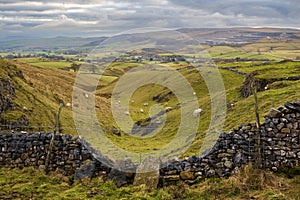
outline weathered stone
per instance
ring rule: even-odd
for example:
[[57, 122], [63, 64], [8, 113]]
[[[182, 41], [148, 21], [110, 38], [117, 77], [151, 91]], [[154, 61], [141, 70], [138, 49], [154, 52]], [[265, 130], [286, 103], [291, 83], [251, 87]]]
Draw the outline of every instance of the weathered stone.
[[136, 175], [134, 179], [134, 183], [133, 184], [137, 186], [137, 185], [141, 185], [143, 184], [147, 186], [148, 188], [153, 190], [157, 188], [159, 181], [159, 166], [160, 166], [159, 162], [156, 158], [149, 156], [138, 166], [136, 171]]
[[216, 175], [216, 171], [212, 169], [210, 169], [210, 170], [206, 172], [206, 176], [208, 177], [212, 177], [212, 176]]
[[232, 154], [226, 153], [220, 153], [220, 155], [219, 153], [217, 157], [219, 158], [228, 157], [232, 156]]
[[287, 152], [286, 157], [289, 158], [296, 158], [297, 156], [295, 152], [291, 151], [289, 152]]
[[288, 128], [284, 128], [280, 130], [282, 131], [280, 132], [285, 133], [290, 133], [292, 131]]
[[225, 165], [221, 162], [216, 164], [216, 168], [223, 168], [224, 166]]
[[239, 166], [240, 165], [243, 163], [244, 157], [242, 153], [240, 152], [238, 152], [234, 157], [234, 161], [235, 165]]
[[198, 172], [197, 172], [194, 174], [196, 177], [201, 176], [204, 174], [200, 171]]
[[195, 177], [194, 173], [193, 173], [189, 171], [182, 171], [180, 174], [180, 178], [183, 180], [194, 180], [195, 178]]
[[285, 107], [293, 111], [300, 112], [300, 108], [299, 104], [294, 102], [294, 103], [287, 102], [286, 104], [285, 102]]
[[274, 124], [275, 125], [277, 125], [279, 122], [279, 118], [273, 118], [272, 121]]
[[274, 136], [277, 138], [283, 138], [287, 136], [285, 133], [279, 133]]
[[74, 176], [74, 180], [80, 180], [86, 178], [91, 179], [93, 176], [95, 172], [95, 166], [96, 168], [95, 162], [90, 160], [86, 160], [81, 166], [78, 170], [77, 169]]
[[277, 126], [278, 130], [280, 130], [286, 125], [283, 123], [279, 123]]
[[199, 161], [199, 157], [195, 156], [191, 156], [188, 158], [188, 162], [193, 163], [195, 163]]
[[225, 161], [224, 166], [227, 168], [232, 168], [233, 167], [233, 163], [230, 161]]
[[166, 171], [165, 174], [168, 175], [173, 175], [177, 174], [177, 170], [169, 170], [171, 171]]
[[291, 123], [289, 123], [285, 126], [289, 129], [293, 129], [293, 124]]
[[115, 168], [113, 168], [108, 175], [108, 179], [113, 181], [117, 187], [121, 187], [127, 184], [127, 181], [126, 177], [125, 172], [119, 170]]
[[167, 175], [169, 176], [165, 176], [163, 177], [165, 181], [179, 181], [180, 180], [180, 176], [178, 175]]
[[235, 152], [235, 150], [233, 149], [227, 149], [226, 153], [227, 152], [229, 154], [234, 154]]
[[251, 130], [252, 127], [250, 126], [244, 126], [243, 125], [242, 130]]
[[272, 108], [269, 112], [269, 117], [273, 118], [277, 118], [282, 116], [282, 113], [278, 110], [274, 108]]

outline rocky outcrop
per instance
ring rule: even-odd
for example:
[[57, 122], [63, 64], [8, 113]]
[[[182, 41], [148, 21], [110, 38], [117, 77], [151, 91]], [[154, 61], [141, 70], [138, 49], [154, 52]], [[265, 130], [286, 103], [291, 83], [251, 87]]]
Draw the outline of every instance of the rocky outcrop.
[[264, 91], [268, 84], [272, 83], [271, 82], [270, 80], [260, 78], [255, 78], [255, 74], [256, 76], [257, 74], [258, 73], [254, 72], [253, 73], [246, 75], [245, 79], [241, 88], [240, 89], [240, 95], [245, 98], [246, 98], [252, 95], [253, 93], [253, 88], [255, 87], [257, 92]]
[[[25, 79], [21, 71], [14, 65], [5, 61], [3, 61], [0, 57], [1, 67], [3, 67], [5, 71], [0, 74], [0, 125], [5, 124], [6, 125], [10, 128], [16, 130], [22, 130], [22, 128], [20, 127], [28, 126], [29, 122], [29, 121], [26, 115], [19, 116], [19, 118], [10, 119], [10, 117], [5, 116], [6, 113], [17, 110], [17, 106], [14, 104], [14, 100], [16, 97], [16, 93], [14, 84], [14, 80], [15, 78], [19, 78], [25, 80]], [[7, 129], [8, 127], [2, 127], [0, 126], [0, 130], [3, 129]]]
[[0, 81], [0, 95], [1, 93], [0, 100], [0, 113], [4, 112], [8, 110], [13, 110], [14, 108], [13, 102], [12, 99], [15, 95], [15, 91], [14, 87], [12, 83], [9, 79], [1, 78]]

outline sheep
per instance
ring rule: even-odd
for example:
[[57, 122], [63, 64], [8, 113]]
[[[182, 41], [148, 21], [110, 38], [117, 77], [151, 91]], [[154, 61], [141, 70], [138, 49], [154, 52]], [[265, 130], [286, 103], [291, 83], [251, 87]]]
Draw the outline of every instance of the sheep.
[[168, 111], [172, 110], [172, 107], [166, 107], [165, 110]]
[[144, 113], [144, 110], [142, 109], [139, 110], [141, 111], [139, 112]]
[[126, 110], [125, 115], [130, 115], [129, 111], [127, 111]]
[[193, 95], [196, 96], [196, 92], [193, 92]]
[[195, 110], [194, 109], [193, 116], [195, 117], [199, 117], [201, 112], [203, 111], [201, 110], [203, 109], [199, 108]]
[[267, 84], [264, 89], [267, 90], [269, 89], [269, 85]]
[[147, 103], [142, 104], [145, 106], [148, 106], [150, 104], [146, 102]]

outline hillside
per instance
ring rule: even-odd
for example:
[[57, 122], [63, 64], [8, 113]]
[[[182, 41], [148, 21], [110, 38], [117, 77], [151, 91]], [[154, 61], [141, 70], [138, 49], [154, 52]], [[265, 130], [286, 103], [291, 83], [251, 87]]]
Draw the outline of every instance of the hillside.
[[[71, 102], [72, 85], [73, 83], [74, 75], [58, 70], [46, 68], [33, 67], [25, 64], [15, 63], [1, 59], [0, 62], [1, 76], [3, 81], [8, 81], [14, 92], [9, 96], [13, 104], [10, 109], [6, 109], [1, 114], [1, 124], [9, 126], [12, 125], [11, 129], [28, 130], [33, 130], [52, 131], [53, 129], [55, 116], [59, 106], [59, 100], [63, 100], [65, 102]], [[63, 126], [68, 127], [73, 126], [71, 109], [63, 109]], [[26, 123], [22, 123], [21, 119], [25, 119]]]
[[[2, 100], [1, 124], [6, 129], [34, 130], [51, 131], [53, 130], [55, 116], [58, 110], [60, 99], [67, 103], [72, 103], [72, 91], [76, 73], [64, 71], [48, 65], [43, 66], [41, 62], [39, 67], [13, 61], [1, 60], [1, 71], [2, 83], [10, 83], [12, 91], [3, 89], [2, 96], [9, 97], [8, 101]], [[148, 137], [144, 139], [133, 137], [129, 134], [122, 131], [116, 135], [119, 128], [112, 117], [111, 108], [111, 93], [115, 87], [117, 82], [125, 73], [136, 65], [135, 63], [126, 63], [114, 62], [101, 79], [96, 94], [96, 111], [99, 122], [110, 140], [127, 150], [135, 152], [148, 152], [155, 151], [161, 148], [172, 139], [178, 130], [181, 113], [181, 108], [176, 106], [178, 101], [175, 95], [171, 93], [169, 89], [153, 84], [146, 85], [137, 89], [130, 99], [130, 114], [135, 122], [150, 124], [146, 120], [155, 113], [150, 108], [155, 105], [173, 108], [167, 114], [167, 120], [163, 129], [152, 137]], [[253, 98], [250, 93], [247, 98], [241, 96], [241, 90], [245, 77], [240, 72], [248, 74], [255, 71], [259, 86], [258, 98], [259, 102], [259, 110], [262, 121], [264, 116], [272, 106], [279, 105], [299, 98], [300, 82], [298, 78], [300, 62], [286, 61], [282, 62], [257, 63], [247, 62], [217, 63], [222, 76], [226, 92], [227, 107], [226, 118], [223, 130], [228, 131], [239, 124], [250, 121], [255, 121]], [[176, 64], [168, 63], [167, 65], [180, 70], [181, 74], [190, 82], [197, 95], [199, 107], [203, 109], [199, 120], [200, 122], [195, 139], [185, 155], [198, 154], [203, 139], [209, 127], [211, 116], [211, 102], [206, 83], [197, 70], [186, 68], [186, 64]], [[61, 114], [61, 122], [64, 133], [77, 134], [76, 129], [86, 127], [74, 127], [72, 108], [64, 107]], [[160, 95], [162, 100], [157, 101], [154, 97]], [[249, 87], [245, 83], [243, 89], [248, 91]], [[95, 76], [90, 73], [90, 77]], [[141, 107], [144, 111], [140, 112]]]

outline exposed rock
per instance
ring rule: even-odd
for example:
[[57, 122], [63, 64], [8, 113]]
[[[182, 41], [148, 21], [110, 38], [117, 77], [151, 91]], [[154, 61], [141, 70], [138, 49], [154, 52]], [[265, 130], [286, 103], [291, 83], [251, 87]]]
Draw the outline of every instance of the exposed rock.
[[269, 117], [273, 118], [277, 118], [282, 116], [282, 113], [278, 110], [274, 108], [272, 108], [269, 113]]
[[281, 131], [283, 133], [290, 133], [292, 131], [288, 128], [282, 128]]
[[285, 107], [289, 109], [290, 110], [297, 111], [295, 112], [300, 112], [300, 103], [298, 102], [290, 103], [292, 102], [287, 102], [286, 104], [285, 102]]
[[196, 178], [194, 174], [195, 173], [193, 173], [189, 171], [182, 171], [180, 174], [180, 178], [183, 180], [194, 180]]
[[140, 185], [144, 184], [150, 189], [156, 189], [158, 185], [159, 181], [159, 166], [160, 166], [159, 162], [155, 157], [149, 156], [137, 167], [136, 173], [133, 185]]
[[230, 161], [225, 161], [224, 165], [226, 168], [230, 168], [229, 169], [233, 167], [233, 163]]
[[121, 134], [120, 130], [115, 127], [112, 127], [112, 132], [114, 135], [121, 136]]
[[286, 125], [283, 123], [281, 123], [277, 125], [278, 130], [280, 130]]
[[125, 172], [119, 170], [115, 168], [113, 168], [108, 175], [108, 179], [113, 181], [117, 187], [121, 187], [127, 184], [127, 181]]
[[96, 166], [94, 161], [88, 160], [86, 160], [81, 166], [79, 169], [75, 171], [74, 180], [80, 180], [86, 178], [90, 179], [94, 176], [95, 170], [95, 166]]
[[165, 179], [163, 180], [168, 182], [171, 181], [179, 181], [180, 180], [180, 176], [178, 175], [170, 175], [162, 177]]

